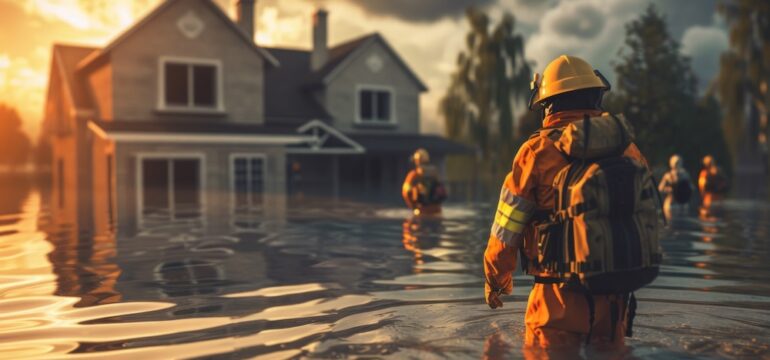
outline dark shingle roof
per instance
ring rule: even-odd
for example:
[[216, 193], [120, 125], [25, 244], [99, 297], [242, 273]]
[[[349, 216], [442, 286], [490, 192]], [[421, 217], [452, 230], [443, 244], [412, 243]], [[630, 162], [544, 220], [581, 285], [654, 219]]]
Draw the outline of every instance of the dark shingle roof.
[[310, 52], [301, 50], [283, 49], [266, 49], [281, 63], [280, 67], [266, 68], [265, 73], [265, 115], [268, 122], [300, 125], [312, 119], [328, 121], [331, 117], [313, 97], [311, 90], [307, 88], [307, 80], [311, 77], [312, 73], [310, 66]]
[[326, 64], [320, 69], [314, 73], [312, 78], [308, 79], [308, 83], [319, 83], [330, 73], [335, 69], [351, 54], [362, 45], [371, 39], [375, 38], [378, 34], [374, 33], [368, 35], [362, 36], [340, 44], [329, 49], [329, 57]]
[[420, 134], [386, 133], [346, 133], [347, 136], [364, 147], [368, 153], [372, 152], [377, 153], [408, 153], [413, 151], [418, 148], [423, 148], [433, 153], [448, 154], [469, 154], [473, 152], [473, 149], [467, 146], [444, 138], [436, 135]]

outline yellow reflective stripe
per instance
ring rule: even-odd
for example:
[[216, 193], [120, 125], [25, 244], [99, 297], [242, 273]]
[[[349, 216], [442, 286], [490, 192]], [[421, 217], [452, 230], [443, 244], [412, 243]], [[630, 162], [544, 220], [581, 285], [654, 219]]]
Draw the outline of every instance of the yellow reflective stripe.
[[495, 223], [500, 226], [512, 232], [516, 233], [520, 233], [525, 225], [523, 224], [512, 220], [501, 213], [497, 212], [495, 219]]
[[499, 201], [498, 207], [498, 211], [507, 216], [510, 217], [513, 212], [515, 211], [513, 207], [503, 201]]
[[529, 214], [514, 208], [510, 205], [502, 201], [500, 201], [498, 205], [498, 211], [507, 217], [517, 222], [523, 223], [526, 222]]

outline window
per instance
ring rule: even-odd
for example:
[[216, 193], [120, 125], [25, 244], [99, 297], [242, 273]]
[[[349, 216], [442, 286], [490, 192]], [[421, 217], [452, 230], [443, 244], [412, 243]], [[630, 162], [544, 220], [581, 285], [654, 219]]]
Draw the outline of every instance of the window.
[[162, 59], [161, 63], [162, 67], [162, 95], [161, 108], [188, 109], [221, 110], [221, 95], [219, 90], [220, 64], [215, 61], [182, 61]]
[[231, 158], [232, 194], [233, 216], [234, 222], [236, 226], [250, 228], [258, 225], [260, 216], [262, 212], [264, 203], [263, 195], [265, 190], [265, 159], [263, 155], [247, 154], [235, 154]]
[[388, 90], [364, 89], [360, 89], [358, 95], [358, 116], [359, 122], [366, 123], [389, 123], [394, 122], [392, 115], [392, 91]]
[[140, 199], [142, 205], [140, 211], [143, 221], [149, 220], [168, 221], [199, 218], [201, 214], [201, 179], [200, 174], [201, 160], [193, 158], [142, 158], [141, 163], [141, 188]]

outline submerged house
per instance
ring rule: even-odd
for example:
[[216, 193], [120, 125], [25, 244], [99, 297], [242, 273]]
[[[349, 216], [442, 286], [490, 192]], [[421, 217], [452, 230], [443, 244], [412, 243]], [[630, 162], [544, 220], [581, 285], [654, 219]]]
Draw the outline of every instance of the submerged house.
[[353, 197], [374, 200], [398, 199], [401, 179], [409, 167], [409, 153], [418, 147], [426, 147], [441, 165], [446, 154], [466, 152], [467, 148], [437, 136], [420, 134], [420, 94], [428, 89], [381, 35], [375, 33], [330, 48], [327, 44], [327, 12], [321, 9], [314, 14], [313, 43], [310, 51], [261, 47], [254, 43], [254, 0], [240, 0], [237, 4], [237, 20], [231, 20], [212, 0], [167, 0], [103, 48], [95, 48], [58, 44], [54, 46], [43, 128], [53, 151], [52, 211], [61, 213], [54, 217], [87, 229], [92, 224], [117, 224], [119, 229], [130, 231], [164, 221], [191, 220], [210, 223], [244, 214], [257, 217], [283, 211], [288, 193], [300, 193], [328, 197]]

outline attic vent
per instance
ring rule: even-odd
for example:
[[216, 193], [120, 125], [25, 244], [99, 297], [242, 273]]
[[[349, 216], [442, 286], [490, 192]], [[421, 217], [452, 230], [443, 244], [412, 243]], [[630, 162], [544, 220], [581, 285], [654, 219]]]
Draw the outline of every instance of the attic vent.
[[178, 19], [176, 24], [179, 29], [183, 35], [190, 39], [195, 39], [201, 34], [205, 27], [205, 25], [201, 19], [191, 10], [190, 10]]
[[382, 58], [380, 57], [376, 54], [372, 54], [367, 58], [366, 63], [368, 67], [371, 71], [376, 73], [378, 72], [383, 68], [384, 64]]

